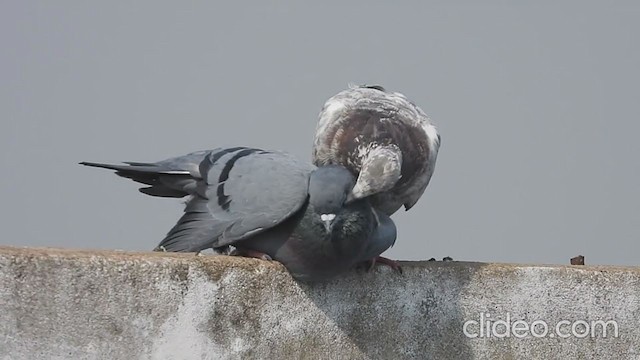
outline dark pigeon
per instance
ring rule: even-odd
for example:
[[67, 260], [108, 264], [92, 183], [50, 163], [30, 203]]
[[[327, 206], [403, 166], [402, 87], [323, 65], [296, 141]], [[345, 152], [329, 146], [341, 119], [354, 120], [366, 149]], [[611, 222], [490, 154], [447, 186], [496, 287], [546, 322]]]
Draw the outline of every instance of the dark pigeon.
[[382, 86], [355, 86], [341, 92], [327, 100], [320, 114], [314, 142], [313, 163], [318, 166], [336, 164], [344, 166], [357, 176], [357, 182], [350, 197], [356, 199], [370, 197], [371, 204], [377, 209], [390, 216], [404, 205], [406, 211], [415, 205], [424, 192], [433, 174], [440, 145], [440, 136], [424, 112], [400, 93], [386, 91]]
[[139, 190], [151, 196], [168, 197], [190, 196], [183, 215], [155, 250], [178, 252], [197, 252], [209, 248], [220, 248], [231, 245], [241, 254], [280, 261], [295, 278], [306, 281], [318, 281], [328, 279], [352, 268], [357, 264], [375, 257], [392, 246], [396, 238], [396, 227], [388, 216], [373, 209], [366, 199], [344, 204], [355, 183], [353, 175], [343, 167], [334, 165], [318, 167], [302, 162], [286, 153], [241, 147], [202, 151], [154, 163], [129, 163], [117, 165], [83, 162], [84, 165], [115, 170], [116, 174], [147, 185]]

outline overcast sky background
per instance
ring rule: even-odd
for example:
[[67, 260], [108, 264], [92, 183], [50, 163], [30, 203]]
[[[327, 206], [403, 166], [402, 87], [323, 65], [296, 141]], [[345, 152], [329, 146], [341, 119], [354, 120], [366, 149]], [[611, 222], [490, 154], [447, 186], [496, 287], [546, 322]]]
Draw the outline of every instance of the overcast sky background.
[[11, 245], [138, 250], [152, 250], [183, 212], [180, 200], [147, 197], [137, 191], [138, 185], [104, 170], [81, 167], [77, 162], [155, 161], [200, 149], [242, 145], [284, 150], [309, 160], [317, 116], [325, 100], [351, 83], [379, 84], [407, 95], [431, 117], [442, 135], [442, 145], [434, 177], [424, 196], [411, 211], [395, 213], [399, 239], [386, 256], [411, 260], [450, 256], [457, 260], [568, 264], [569, 258], [583, 253], [588, 264], [640, 265], [640, 96], [640, 3], [631, 1], [495, 2], [412, 1], [288, 2], [220, 3], [164, 2], [0, 1], [0, 212], [1, 244]]

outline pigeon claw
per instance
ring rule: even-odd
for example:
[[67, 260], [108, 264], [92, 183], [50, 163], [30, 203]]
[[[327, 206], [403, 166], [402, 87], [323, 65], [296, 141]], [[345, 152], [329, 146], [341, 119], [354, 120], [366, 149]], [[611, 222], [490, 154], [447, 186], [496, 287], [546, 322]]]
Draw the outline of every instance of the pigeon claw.
[[403, 274], [403, 272], [402, 268], [397, 261], [387, 258], [381, 256], [377, 256], [377, 257], [370, 260], [370, 265], [368, 269], [369, 270], [370, 270], [374, 267], [376, 263], [382, 264], [388, 266], [393, 270], [399, 273], [399, 274]]
[[251, 258], [255, 258], [267, 261], [271, 261], [273, 260], [271, 256], [265, 253], [249, 249], [234, 249], [230, 254], [230, 256], [239, 256]]

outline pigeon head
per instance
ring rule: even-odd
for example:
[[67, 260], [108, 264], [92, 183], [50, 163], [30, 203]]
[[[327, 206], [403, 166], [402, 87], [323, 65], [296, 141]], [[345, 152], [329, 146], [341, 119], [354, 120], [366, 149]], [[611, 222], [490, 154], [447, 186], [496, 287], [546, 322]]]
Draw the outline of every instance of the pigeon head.
[[331, 228], [334, 221], [341, 211], [354, 185], [354, 177], [346, 168], [336, 165], [330, 165], [317, 168], [317, 169], [311, 173], [309, 184], [309, 200], [315, 211], [324, 225], [327, 232], [331, 232]]
[[347, 203], [392, 189], [402, 176], [401, 172], [402, 168], [402, 152], [395, 146], [391, 145], [389, 146], [380, 146], [372, 149], [365, 155], [357, 181], [347, 200]]

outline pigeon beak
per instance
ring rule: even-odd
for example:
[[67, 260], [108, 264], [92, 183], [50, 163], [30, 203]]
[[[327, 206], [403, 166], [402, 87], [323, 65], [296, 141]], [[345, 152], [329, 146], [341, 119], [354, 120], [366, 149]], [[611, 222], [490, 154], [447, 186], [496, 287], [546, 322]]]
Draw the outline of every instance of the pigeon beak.
[[321, 214], [320, 217], [327, 232], [327, 233], [331, 233], [333, 221], [335, 219], [336, 215], [334, 214]]
[[326, 221], [322, 224], [324, 224], [325, 229], [327, 233], [331, 233], [331, 221]]

